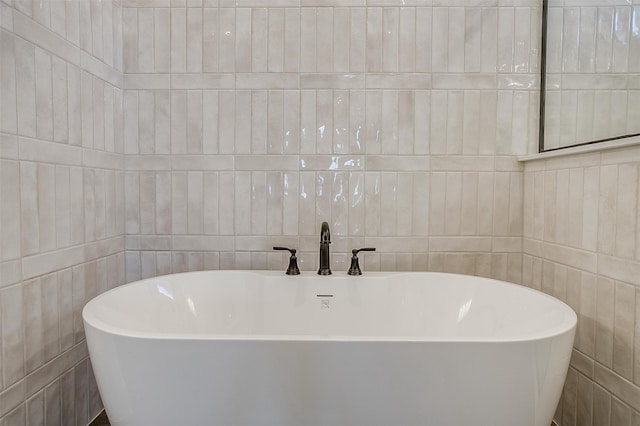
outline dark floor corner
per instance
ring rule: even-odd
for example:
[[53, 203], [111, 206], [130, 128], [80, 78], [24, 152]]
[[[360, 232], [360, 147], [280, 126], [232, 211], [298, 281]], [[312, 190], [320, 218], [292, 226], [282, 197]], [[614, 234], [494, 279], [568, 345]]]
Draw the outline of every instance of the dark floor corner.
[[103, 410], [98, 417], [97, 417], [88, 425], [91, 426], [110, 426], [110, 423], [105, 411]]
[[[103, 410], [98, 417], [97, 417], [87, 426], [110, 426], [110, 423], [105, 411]], [[556, 422], [554, 420], [551, 425], [552, 426], [558, 426]]]

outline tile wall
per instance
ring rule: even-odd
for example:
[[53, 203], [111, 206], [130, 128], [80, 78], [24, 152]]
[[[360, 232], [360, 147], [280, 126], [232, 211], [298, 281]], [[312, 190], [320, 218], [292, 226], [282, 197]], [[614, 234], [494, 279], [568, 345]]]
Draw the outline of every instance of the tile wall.
[[523, 284], [542, 290], [568, 303], [578, 314], [579, 321], [572, 360], [562, 400], [556, 416], [561, 426], [627, 426], [640, 424], [640, 210], [638, 206], [639, 194], [640, 148], [634, 147], [530, 162], [526, 163], [524, 181]]
[[640, 396], [640, 340], [638, 176], [639, 149], [520, 163], [516, 156], [537, 150], [540, 1], [536, 0], [234, 0], [72, 0], [62, 1], [0, 0], [0, 109], [0, 354], [0, 424], [86, 424], [101, 406], [87, 357], [79, 310], [90, 297], [110, 287], [155, 274], [210, 268], [285, 269], [287, 256], [269, 250], [274, 244], [298, 247], [303, 270], [316, 270], [319, 226], [324, 219], [332, 225], [334, 271], [346, 270], [350, 248], [375, 245], [380, 251], [363, 256], [364, 270], [438, 270], [492, 276], [535, 287], [564, 299], [579, 312], [580, 322], [571, 370], [557, 417], [560, 425], [637, 425]]
[[87, 300], [108, 288], [124, 283], [124, 221], [122, 27], [122, 7], [118, 2], [73, 0], [60, 1], [0, 0], [0, 382], [0, 423], [4, 426], [35, 425], [86, 425], [101, 409], [101, 403], [88, 359], [80, 311]]
[[560, 0], [549, 0], [547, 50], [547, 85], [545, 131], [545, 149], [640, 133], [640, 2], [636, 0], [611, 0], [596, 2], [592, 0], [574, 0], [567, 2]]
[[538, 67], [540, 9], [538, 0], [497, 1], [299, 0], [186, 0], [128, 0], [123, 3], [125, 154], [127, 281], [162, 273], [211, 268], [286, 269], [287, 255], [270, 251], [273, 244], [297, 247], [302, 270], [316, 271], [320, 222], [329, 221], [332, 233], [333, 270], [346, 271], [351, 249], [373, 245], [379, 251], [364, 255], [364, 270], [446, 270], [493, 276], [519, 282], [521, 273], [522, 191], [523, 173], [515, 156], [534, 148], [537, 139]]

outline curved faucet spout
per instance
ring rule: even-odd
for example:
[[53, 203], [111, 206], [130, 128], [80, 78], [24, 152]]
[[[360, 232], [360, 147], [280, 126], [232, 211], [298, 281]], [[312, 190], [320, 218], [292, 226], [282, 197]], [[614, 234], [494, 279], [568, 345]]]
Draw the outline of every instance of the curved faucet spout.
[[331, 243], [330, 232], [329, 226], [327, 222], [323, 222], [321, 226], [320, 241], [319, 262], [319, 266], [318, 275], [331, 275], [332, 273], [330, 267], [330, 255], [329, 244]]
[[320, 243], [331, 243], [331, 239], [329, 226], [327, 222], [323, 222], [321, 226]]

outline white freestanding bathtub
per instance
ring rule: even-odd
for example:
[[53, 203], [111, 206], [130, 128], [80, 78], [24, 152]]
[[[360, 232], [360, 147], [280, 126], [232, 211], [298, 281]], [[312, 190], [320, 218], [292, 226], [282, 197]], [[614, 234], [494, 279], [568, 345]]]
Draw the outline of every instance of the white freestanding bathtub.
[[549, 426], [563, 386], [571, 354], [577, 316], [567, 305], [545, 294], [520, 286], [483, 278], [439, 273], [368, 273], [360, 277], [303, 275], [292, 277], [279, 272], [209, 271], [164, 276], [135, 282], [100, 295], [86, 305], [83, 315], [90, 356], [105, 408], [113, 426], [427, 426]]

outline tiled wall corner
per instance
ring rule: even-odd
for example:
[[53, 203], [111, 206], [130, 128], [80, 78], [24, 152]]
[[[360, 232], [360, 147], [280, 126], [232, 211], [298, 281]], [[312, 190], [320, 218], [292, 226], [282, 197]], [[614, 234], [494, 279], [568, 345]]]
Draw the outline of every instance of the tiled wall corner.
[[1, 1], [0, 6], [0, 118], [0, 307], [1, 329], [0, 420], [3, 425], [70, 424], [85, 425], [102, 409], [89, 363], [80, 311], [88, 300], [103, 291], [125, 282], [123, 137], [122, 6], [118, 1]]
[[101, 407], [86, 350], [80, 312], [87, 300], [110, 287], [154, 275], [201, 269], [285, 269], [287, 256], [270, 250], [274, 244], [297, 246], [302, 270], [317, 270], [318, 232], [323, 219], [332, 224], [332, 269], [346, 271], [350, 248], [375, 245], [380, 251], [363, 255], [363, 270], [422, 270], [460, 272], [520, 282], [566, 300], [580, 316], [575, 350], [557, 419], [564, 425], [619, 425], [638, 420], [640, 320], [638, 210], [638, 149], [527, 163], [524, 170], [515, 157], [533, 151], [537, 140], [538, 61], [540, 5], [538, 0], [495, 2], [468, 0], [454, 2], [339, 1], [285, 0], [266, 7], [264, 2], [134, 0], [43, 2], [0, 0], [1, 95], [0, 100], [0, 312], [1, 329], [0, 416], [4, 424], [31, 424], [46, 421], [85, 425]]
[[625, 425], [640, 418], [640, 279], [640, 211], [638, 207], [640, 148], [629, 148], [528, 162], [525, 167], [524, 181], [523, 284], [546, 292], [567, 302], [578, 314], [578, 325], [570, 371], [556, 418], [560, 426]]

